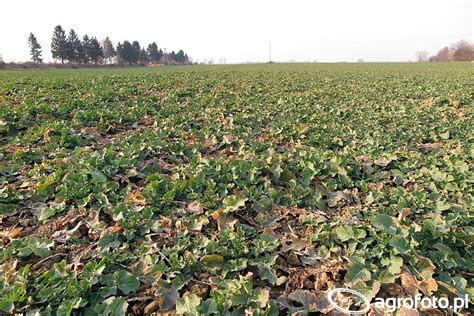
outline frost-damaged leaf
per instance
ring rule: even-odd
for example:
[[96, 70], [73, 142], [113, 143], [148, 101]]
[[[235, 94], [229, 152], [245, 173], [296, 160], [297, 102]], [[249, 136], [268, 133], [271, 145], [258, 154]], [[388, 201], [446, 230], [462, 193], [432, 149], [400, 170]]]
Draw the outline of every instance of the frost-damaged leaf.
[[[398, 312], [397, 315], [400, 316], [418, 316], [420, 315], [418, 311], [416, 309], [412, 309], [404, 306], [402, 306]], [[433, 312], [433, 315], [437, 314], [436, 313], [435, 311], [431, 311]], [[445, 314], [441, 314], [439, 315], [443, 315]], [[426, 310], [425, 312], [427, 312]]]
[[364, 295], [371, 301], [379, 291], [381, 287], [381, 282], [377, 281], [375, 281], [370, 285], [363, 281], [359, 281], [351, 288], [363, 294]]
[[196, 316], [200, 315], [199, 308], [200, 303], [201, 305], [201, 298], [195, 294], [191, 293], [177, 300], [176, 305], [176, 312], [179, 314], [190, 316], [196, 315]]
[[378, 159], [373, 162], [376, 165], [383, 167], [387, 166], [391, 161], [391, 160], [385, 157], [382, 157]]
[[347, 200], [348, 198], [348, 197], [344, 192], [340, 191], [338, 191], [330, 193], [328, 198], [326, 201], [329, 207], [336, 207], [341, 200]]
[[264, 308], [267, 306], [269, 299], [270, 295], [270, 291], [267, 289], [262, 288], [258, 288], [253, 290], [253, 297], [252, 301], [256, 303], [258, 307], [263, 308]]
[[224, 258], [222, 256], [218, 255], [206, 255], [201, 258], [201, 262], [206, 269], [212, 272], [216, 272], [222, 268], [224, 262]]
[[311, 291], [298, 289], [288, 295], [288, 299], [295, 302], [302, 304], [304, 308], [307, 312], [317, 312], [326, 313], [330, 312], [333, 308], [328, 301], [326, 293], [319, 291], [313, 292]]
[[179, 297], [179, 293], [177, 290], [168, 288], [159, 288], [155, 293], [156, 299], [145, 307], [144, 312], [145, 314], [149, 314], [155, 312], [159, 310], [164, 311], [168, 311], [172, 309], [176, 306], [176, 302]]
[[238, 137], [237, 136], [229, 135], [224, 135], [223, 138], [224, 143], [227, 144], [231, 144], [237, 141], [238, 139]]
[[54, 233], [50, 238], [55, 241], [59, 243], [66, 243], [79, 229], [84, 223], [86, 221], [80, 221], [80, 222], [76, 224], [76, 226], [69, 230], [67, 229], [59, 230]]
[[428, 279], [432, 278], [433, 274], [434, 274], [435, 266], [430, 259], [423, 257], [421, 257], [418, 261], [416, 265], [416, 269], [417, 271], [424, 280], [428, 280]]
[[184, 224], [186, 227], [188, 229], [192, 231], [201, 231], [203, 226], [207, 224], [209, 224], [209, 220], [207, 216], [204, 215], [200, 216], [194, 215], [196, 216], [190, 217], [188, 221], [184, 222]]
[[232, 195], [227, 197], [223, 199], [224, 207], [223, 211], [225, 214], [228, 213], [233, 212], [244, 206], [246, 201], [247, 201], [247, 198], [240, 195]]
[[421, 281], [419, 284], [419, 286], [421, 290], [425, 295], [430, 296], [435, 292], [437, 291], [438, 287], [437, 283], [436, 282], [433, 278], [429, 278], [431, 279]]

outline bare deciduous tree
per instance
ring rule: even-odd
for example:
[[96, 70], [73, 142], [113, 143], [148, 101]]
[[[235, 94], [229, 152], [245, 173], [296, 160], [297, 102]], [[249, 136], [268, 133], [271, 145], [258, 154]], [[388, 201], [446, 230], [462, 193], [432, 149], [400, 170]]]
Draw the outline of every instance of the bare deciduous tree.
[[419, 62], [427, 62], [429, 58], [429, 55], [427, 51], [420, 51], [416, 53], [416, 61]]
[[452, 59], [456, 61], [470, 61], [474, 60], [474, 45], [464, 40], [461, 40], [451, 46], [451, 51]]
[[439, 50], [436, 56], [436, 61], [440, 62], [444, 62], [449, 61], [451, 60], [451, 56], [450, 51], [448, 47], [444, 47], [443, 49]]
[[116, 52], [113, 45], [112, 41], [108, 38], [110, 37], [106, 37], [102, 42], [102, 47], [106, 63], [112, 63], [115, 56], [116, 56]]

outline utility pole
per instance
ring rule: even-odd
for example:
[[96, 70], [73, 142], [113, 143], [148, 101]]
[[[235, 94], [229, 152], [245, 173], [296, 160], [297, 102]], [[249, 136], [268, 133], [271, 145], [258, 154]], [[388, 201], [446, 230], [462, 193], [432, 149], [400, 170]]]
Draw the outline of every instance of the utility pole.
[[272, 44], [273, 43], [269, 42], [269, 63], [273, 62], [272, 61], [271, 54], [271, 48]]

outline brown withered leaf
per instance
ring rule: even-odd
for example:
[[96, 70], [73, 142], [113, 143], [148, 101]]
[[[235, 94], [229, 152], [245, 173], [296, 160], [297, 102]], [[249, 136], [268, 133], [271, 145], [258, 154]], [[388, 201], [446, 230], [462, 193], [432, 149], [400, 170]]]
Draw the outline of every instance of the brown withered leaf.
[[366, 162], [368, 163], [372, 162], [372, 159], [369, 157], [365, 155], [362, 155], [355, 157], [355, 160], [359, 162]]
[[199, 202], [195, 201], [190, 203], [189, 203], [186, 208], [187, 210], [188, 211], [195, 214], [200, 214], [204, 212], [204, 208]]
[[401, 297], [405, 296], [404, 290], [402, 286], [399, 285], [394, 283], [392, 283], [384, 285], [384, 290], [388, 292], [389, 293], [391, 297]]
[[148, 315], [152, 313], [156, 312], [160, 309], [160, 305], [162, 305], [162, 298], [157, 298], [159, 299], [154, 300], [145, 306], [144, 310], [144, 314]]
[[55, 231], [51, 236], [50, 238], [55, 241], [59, 243], [66, 243], [72, 236], [80, 234], [79, 233], [79, 228], [86, 223], [84, 219], [83, 221], [79, 221], [72, 229], [67, 229], [67, 228]]
[[332, 310], [334, 308], [330, 304], [325, 293], [321, 291], [311, 292], [312, 291], [298, 289], [288, 295], [288, 299], [292, 301], [297, 302], [301, 304], [310, 312], [319, 312], [326, 313]]
[[423, 314], [422, 315], [438, 316], [442, 316], [449, 315], [438, 309], [431, 308], [429, 309], [423, 310]]
[[424, 257], [420, 257], [416, 264], [416, 268], [422, 277], [426, 280], [431, 279], [434, 273], [435, 267], [435, 266], [430, 259]]
[[307, 239], [301, 239], [297, 236], [292, 234], [291, 238], [291, 242], [287, 241], [282, 245], [282, 250], [283, 252], [287, 252], [291, 250], [300, 251], [304, 249], [311, 244], [309, 242]]
[[237, 141], [238, 139], [238, 137], [237, 136], [229, 135], [225, 135], [224, 134], [223, 139], [226, 144], [230, 144]]
[[420, 291], [427, 296], [431, 296], [433, 292], [436, 292], [438, 288], [438, 285], [434, 279], [430, 278], [422, 281], [418, 281], [414, 276], [407, 272], [402, 272], [400, 277], [401, 283], [407, 294], [413, 297]]
[[16, 238], [20, 237], [21, 233], [22, 233], [23, 229], [22, 227], [15, 227], [17, 228], [13, 228], [10, 232], [9, 236], [11, 237], [9, 238]]
[[101, 234], [102, 237], [106, 235], [109, 235], [122, 232], [123, 228], [117, 223], [116, 223], [112, 226], [110, 226], [105, 229]]
[[391, 161], [392, 160], [390, 160], [385, 157], [382, 157], [374, 161], [374, 164], [379, 166], [384, 167], [388, 165]]
[[219, 210], [212, 213], [211, 216], [216, 222], [218, 226], [219, 230], [222, 230], [225, 220], [224, 212], [221, 210]]
[[137, 205], [144, 206], [148, 204], [148, 203], [143, 197], [142, 191], [138, 190], [133, 190], [135, 191], [130, 191], [127, 195], [125, 199], [126, 202], [131, 202]]
[[123, 231], [123, 229], [120, 225], [119, 223], [115, 223], [115, 224], [112, 229], [112, 233], [119, 233]]
[[141, 125], [146, 126], [150, 126], [155, 124], [155, 119], [149, 116], [145, 116], [139, 121]]
[[434, 293], [432, 292], [436, 292], [438, 288], [438, 286], [436, 282], [433, 278], [429, 278], [431, 279], [421, 281], [419, 284], [419, 286], [421, 290], [425, 295], [430, 296]]
[[410, 208], [403, 208], [400, 212], [398, 216], [398, 221], [400, 222], [402, 221], [410, 214], [411, 210]]
[[271, 227], [267, 226], [266, 225], [263, 229], [263, 233], [271, 235], [275, 237], [279, 237], [278, 236]]
[[403, 316], [418, 316], [419, 314], [419, 312], [415, 309], [411, 309], [404, 306], [402, 306], [398, 312], [398, 314], [396, 315]]
[[418, 145], [417, 143], [417, 147], [421, 152], [425, 153], [428, 153], [434, 150], [435, 149], [443, 148], [445, 144], [441, 143], [419, 143]]
[[417, 295], [419, 291], [418, 285], [418, 281], [414, 278], [414, 276], [407, 272], [402, 272], [401, 277], [400, 275], [401, 284], [404, 289], [406, 293], [412, 297], [415, 297], [416, 293]]

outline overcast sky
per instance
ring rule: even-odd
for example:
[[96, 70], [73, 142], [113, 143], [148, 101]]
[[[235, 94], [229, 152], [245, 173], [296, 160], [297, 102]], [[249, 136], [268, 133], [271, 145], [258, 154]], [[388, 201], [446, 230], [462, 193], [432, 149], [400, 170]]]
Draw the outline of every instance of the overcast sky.
[[444, 46], [463, 39], [473, 41], [473, 1], [469, 0], [328, 0], [321, 1], [299, 0], [284, 1], [248, 0], [204, 0], [156, 1], [62, 0], [39, 1], [35, 0], [2, 0], [0, 4], [0, 53], [5, 61], [23, 61], [29, 59], [27, 39], [29, 33], [33, 31], [42, 46], [44, 61], [51, 61], [50, 46], [53, 28], [59, 24], [68, 31], [72, 27], [81, 37], [86, 33], [101, 40], [108, 35], [114, 43], [125, 40], [138, 40], [142, 46], [154, 40], [161, 47], [169, 51], [183, 49], [195, 60], [201, 61], [213, 59], [217, 62], [225, 57], [227, 62], [268, 61], [268, 44], [272, 42], [272, 59], [276, 61], [314, 61], [354, 61], [358, 59], [369, 61], [403, 61], [415, 59], [415, 51], [425, 50], [432, 54]]

